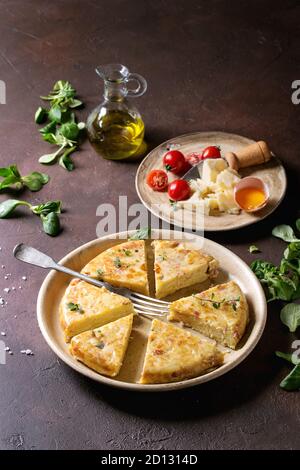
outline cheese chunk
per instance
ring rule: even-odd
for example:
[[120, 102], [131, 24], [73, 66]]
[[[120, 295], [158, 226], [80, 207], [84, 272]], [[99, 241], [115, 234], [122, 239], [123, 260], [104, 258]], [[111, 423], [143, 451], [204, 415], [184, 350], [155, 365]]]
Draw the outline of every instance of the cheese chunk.
[[134, 312], [133, 306], [130, 300], [124, 297], [109, 291], [105, 287], [99, 288], [78, 279], [74, 279], [70, 283], [61, 302], [60, 309], [60, 321], [65, 335], [65, 339], [68, 343], [72, 337], [84, 331], [98, 327]]
[[116, 245], [106, 250], [93, 259], [82, 269], [82, 273], [86, 274], [94, 278], [100, 279], [116, 287], [124, 287], [149, 296], [149, 288], [147, 272], [147, 265], [145, 244], [145, 240], [129, 240], [129, 241]]
[[228, 166], [227, 162], [223, 159], [222, 158], [219, 158], [215, 159], [208, 159], [204, 160], [202, 168], [202, 179], [206, 184], [215, 183], [217, 178], [218, 174], [227, 168]]
[[155, 262], [154, 265], [155, 274], [156, 292], [156, 298], [162, 298], [175, 292], [182, 288], [190, 286], [194, 284], [202, 282], [209, 278], [213, 278], [217, 276], [218, 272], [218, 262], [212, 257], [198, 250], [188, 248], [186, 244], [178, 241], [160, 240], [153, 241]]
[[215, 286], [198, 294], [175, 301], [170, 306], [169, 320], [174, 321], [183, 322], [184, 325], [189, 326], [205, 335], [226, 346], [235, 349], [244, 334], [248, 320], [248, 307], [246, 299], [240, 288], [234, 281]]
[[127, 316], [96, 329], [84, 332], [72, 338], [70, 348], [71, 354], [78, 360], [97, 372], [108, 376], [115, 377], [120, 371], [128, 345], [133, 323], [133, 313]]
[[239, 175], [235, 170], [228, 168], [218, 174], [216, 178], [216, 184], [219, 190], [233, 189], [233, 188], [237, 182], [238, 183], [241, 179]]
[[220, 211], [228, 212], [229, 213], [237, 214], [241, 211], [240, 210], [235, 201], [233, 192], [232, 190], [228, 190], [226, 191], [218, 192], [216, 195], [216, 200]]
[[153, 320], [148, 342], [140, 383], [145, 384], [149, 384], [174, 382], [194, 377], [199, 375], [215, 367], [220, 366], [223, 362], [223, 355], [217, 348], [215, 344], [201, 339], [194, 334], [170, 324], [155, 319]]

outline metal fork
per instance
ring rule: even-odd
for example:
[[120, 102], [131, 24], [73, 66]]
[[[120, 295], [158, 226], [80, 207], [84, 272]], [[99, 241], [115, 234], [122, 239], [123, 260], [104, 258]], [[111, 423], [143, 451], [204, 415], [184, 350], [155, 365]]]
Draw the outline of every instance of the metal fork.
[[168, 312], [168, 307], [170, 303], [162, 300], [155, 299], [139, 293], [131, 291], [126, 288], [115, 287], [105, 282], [95, 279], [66, 267], [57, 263], [49, 256], [34, 248], [21, 243], [16, 246], [13, 251], [14, 257], [19, 260], [45, 269], [53, 269], [64, 273], [82, 280], [98, 287], [105, 287], [110, 291], [128, 298], [131, 300], [137, 313], [147, 316], [165, 316]]

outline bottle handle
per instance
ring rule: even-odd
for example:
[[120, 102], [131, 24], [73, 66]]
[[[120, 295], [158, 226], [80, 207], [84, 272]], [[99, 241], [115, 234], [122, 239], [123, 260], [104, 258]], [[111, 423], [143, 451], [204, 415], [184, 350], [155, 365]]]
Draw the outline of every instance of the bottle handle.
[[135, 89], [129, 89], [127, 92], [127, 96], [132, 97], [137, 97], [141, 96], [146, 92], [147, 88], [147, 83], [145, 79], [140, 75], [136, 73], [130, 73], [126, 81], [128, 83], [132, 81], [138, 82], [137, 83], [137, 85]]

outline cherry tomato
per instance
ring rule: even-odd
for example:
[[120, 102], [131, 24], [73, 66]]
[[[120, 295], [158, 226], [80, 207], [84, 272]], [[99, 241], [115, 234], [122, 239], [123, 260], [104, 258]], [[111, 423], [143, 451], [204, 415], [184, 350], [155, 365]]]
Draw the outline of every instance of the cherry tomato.
[[175, 174], [180, 174], [183, 172], [185, 165], [185, 158], [181, 151], [175, 150], [171, 150], [164, 155], [163, 160], [164, 165], [167, 171], [170, 171]]
[[177, 179], [170, 183], [168, 187], [168, 194], [170, 198], [174, 201], [178, 201], [187, 199], [190, 195], [190, 187], [187, 181], [181, 179]]
[[217, 146], [210, 146], [206, 148], [203, 151], [201, 159], [203, 160], [209, 158], [221, 158], [221, 152], [219, 147]]
[[164, 191], [168, 186], [168, 177], [166, 172], [162, 170], [155, 169], [151, 171], [150, 172], [147, 176], [146, 182], [153, 190], [158, 191]]
[[192, 166], [189, 162], [188, 160], [185, 160], [184, 166], [182, 172], [182, 174], [184, 174], [188, 172], [192, 167]]

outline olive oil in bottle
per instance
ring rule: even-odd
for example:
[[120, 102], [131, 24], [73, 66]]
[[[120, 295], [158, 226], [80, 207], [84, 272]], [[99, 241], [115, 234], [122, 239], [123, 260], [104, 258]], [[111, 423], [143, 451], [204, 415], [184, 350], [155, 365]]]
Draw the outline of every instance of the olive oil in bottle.
[[[146, 91], [147, 85], [145, 80], [140, 76], [136, 74], [130, 74], [127, 68], [119, 64], [113, 64], [106, 66], [97, 68], [96, 71], [104, 80], [104, 100], [90, 115], [87, 122], [87, 128], [90, 141], [97, 152], [106, 159], [118, 160], [136, 157], [142, 154], [145, 148], [144, 137], [145, 126], [140, 114], [137, 109], [130, 104], [125, 97], [130, 96], [140, 96]], [[133, 80], [137, 82], [138, 86], [135, 90], [129, 90], [127, 87], [128, 82]]]

